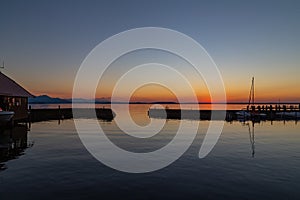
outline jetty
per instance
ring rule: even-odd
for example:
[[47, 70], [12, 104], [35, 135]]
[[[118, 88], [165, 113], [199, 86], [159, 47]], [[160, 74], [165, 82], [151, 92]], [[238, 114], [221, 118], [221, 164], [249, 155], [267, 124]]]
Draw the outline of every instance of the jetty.
[[[73, 119], [73, 109], [71, 108], [63, 108], [57, 107], [59, 108], [43, 109], [30, 109], [29, 112], [28, 118], [28, 122], [36, 122], [52, 120], [54, 120]], [[95, 110], [97, 119], [99, 119], [105, 121], [111, 121], [115, 118], [115, 113], [109, 108], [96, 108]], [[75, 108], [76, 112], [76, 117], [81, 118], [94, 118], [94, 116], [90, 113], [94, 113], [92, 112], [92, 108]]]
[[223, 120], [230, 121], [237, 120], [241, 121], [254, 120], [258, 121], [263, 120], [300, 120], [300, 104], [298, 107], [294, 106], [278, 105], [274, 106], [270, 105], [260, 105], [255, 107], [251, 107], [251, 111], [262, 114], [264, 115], [257, 115], [253, 118], [239, 115], [239, 110], [213, 110], [214, 114], [212, 118], [212, 110], [195, 110], [173, 109], [168, 108], [164, 109], [152, 108], [148, 110], [148, 115], [150, 118], [171, 119], [177, 119], [200, 120]]

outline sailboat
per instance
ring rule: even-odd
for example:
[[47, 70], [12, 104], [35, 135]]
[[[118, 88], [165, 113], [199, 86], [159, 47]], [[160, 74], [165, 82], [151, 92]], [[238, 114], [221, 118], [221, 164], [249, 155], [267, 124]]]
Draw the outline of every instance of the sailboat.
[[266, 114], [255, 111], [255, 102], [254, 98], [255, 96], [254, 89], [255, 91], [254, 82], [254, 77], [252, 77], [251, 87], [250, 90], [248, 104], [246, 109], [242, 109], [241, 111], [236, 112], [237, 118], [240, 119], [251, 119], [253, 120], [258, 118], [258, 119], [266, 117]]

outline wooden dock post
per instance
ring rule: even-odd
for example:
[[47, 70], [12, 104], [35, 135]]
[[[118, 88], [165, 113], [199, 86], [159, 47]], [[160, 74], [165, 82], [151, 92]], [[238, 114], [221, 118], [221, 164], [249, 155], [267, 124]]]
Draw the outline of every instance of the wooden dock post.
[[28, 125], [30, 130], [31, 126], [31, 122], [32, 108], [30, 104], [29, 106], [28, 114], [27, 121], [28, 124], [30, 125]]
[[61, 118], [61, 112], [60, 105], [58, 105], [58, 120], [62, 119]]

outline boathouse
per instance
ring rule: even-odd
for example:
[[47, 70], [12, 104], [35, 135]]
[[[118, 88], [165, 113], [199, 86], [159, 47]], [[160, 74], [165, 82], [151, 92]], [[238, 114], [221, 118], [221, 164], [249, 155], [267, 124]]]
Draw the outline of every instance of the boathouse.
[[13, 120], [16, 121], [20, 121], [28, 118], [28, 97], [35, 97], [31, 94], [25, 89], [13, 80], [5, 75], [1, 72], [0, 73], [0, 108], [5, 111], [14, 111], [14, 115]]

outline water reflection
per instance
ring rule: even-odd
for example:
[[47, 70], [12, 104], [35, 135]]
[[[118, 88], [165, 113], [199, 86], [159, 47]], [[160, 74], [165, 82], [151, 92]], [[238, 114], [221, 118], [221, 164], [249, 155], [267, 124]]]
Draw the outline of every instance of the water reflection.
[[0, 132], [0, 171], [7, 169], [7, 167], [5, 163], [10, 160], [16, 159], [23, 155], [24, 155], [25, 149], [26, 149], [33, 146], [33, 142], [28, 142], [27, 134], [29, 129], [26, 125], [19, 125], [9, 129], [1, 129]]
[[[255, 153], [255, 140], [254, 127], [255, 123], [252, 121], [253, 122], [248, 123], [248, 129], [250, 142], [252, 153], [252, 157], [254, 157]], [[249, 124], [251, 123], [251, 125]]]
[[254, 159], [255, 155], [255, 123], [259, 123], [260, 122], [250, 121], [246, 121], [242, 122], [243, 126], [246, 126], [248, 129], [249, 138], [251, 150], [251, 155]]

